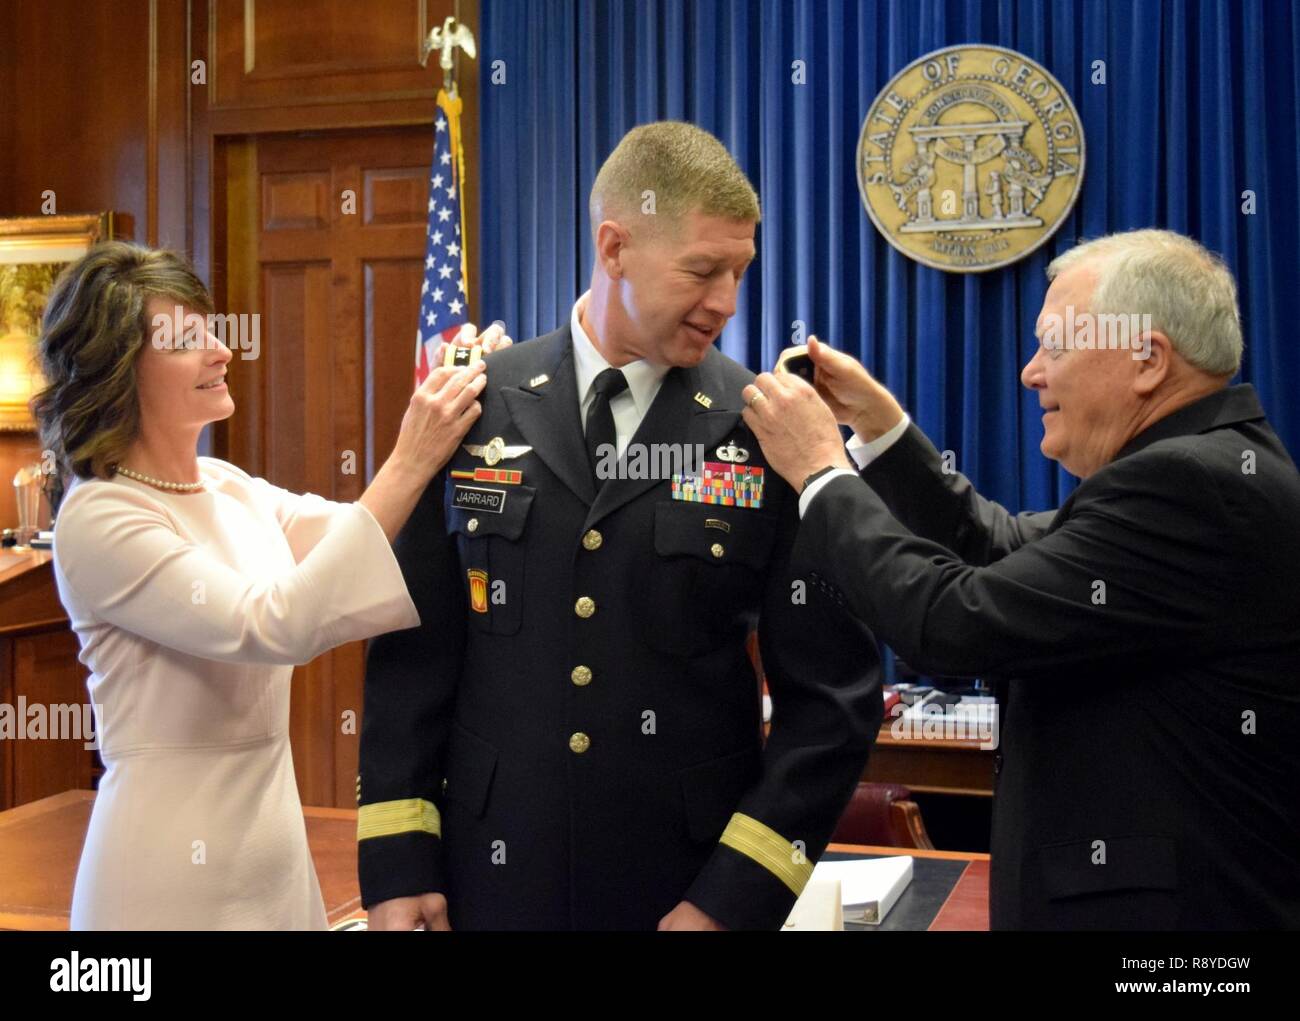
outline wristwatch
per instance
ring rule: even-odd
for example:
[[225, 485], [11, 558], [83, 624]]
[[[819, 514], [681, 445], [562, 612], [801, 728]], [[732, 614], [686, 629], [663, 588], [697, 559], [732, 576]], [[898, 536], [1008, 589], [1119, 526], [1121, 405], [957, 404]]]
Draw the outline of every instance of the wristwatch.
[[800, 492], [802, 493], [813, 482], [820, 477], [836, 469], [834, 465], [828, 465], [811, 474], [805, 478]]

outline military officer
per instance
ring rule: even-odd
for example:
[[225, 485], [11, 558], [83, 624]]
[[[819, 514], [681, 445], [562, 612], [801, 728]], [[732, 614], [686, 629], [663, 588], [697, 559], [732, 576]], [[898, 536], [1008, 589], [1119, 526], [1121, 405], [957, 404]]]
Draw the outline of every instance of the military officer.
[[[496, 929], [778, 928], [802, 889], [858, 780], [882, 716], [878, 654], [870, 634], [791, 566], [799, 495], [772, 472], [740, 415], [751, 373], [713, 348], [754, 252], [758, 196], [719, 141], [690, 125], [664, 121], [630, 131], [599, 172], [591, 200], [597, 254], [590, 291], [575, 303], [570, 322], [548, 335], [489, 355], [482, 414], [459, 451], [430, 486], [394, 547], [422, 624], [375, 639], [368, 655], [358, 797], [359, 876], [372, 927]], [[763, 744], [758, 687], [745, 640], [756, 623], [774, 710], [770, 735]]]

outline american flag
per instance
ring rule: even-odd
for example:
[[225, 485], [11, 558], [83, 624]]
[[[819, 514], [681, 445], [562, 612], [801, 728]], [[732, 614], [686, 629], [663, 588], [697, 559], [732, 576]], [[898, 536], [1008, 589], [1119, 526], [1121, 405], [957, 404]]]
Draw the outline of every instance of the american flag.
[[440, 341], [452, 339], [469, 317], [465, 254], [462, 242], [461, 186], [464, 170], [460, 126], [461, 100], [440, 90], [437, 97], [433, 159], [430, 181], [424, 270], [415, 356], [415, 385], [419, 385], [431, 371]]

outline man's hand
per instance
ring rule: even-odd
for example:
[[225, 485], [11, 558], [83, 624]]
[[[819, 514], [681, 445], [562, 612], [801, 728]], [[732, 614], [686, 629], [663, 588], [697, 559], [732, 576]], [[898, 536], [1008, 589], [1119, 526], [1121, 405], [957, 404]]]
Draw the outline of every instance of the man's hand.
[[851, 427], [861, 439], [869, 441], [880, 437], [904, 418], [903, 409], [889, 391], [872, 377], [870, 373], [854, 358], [810, 337], [807, 350], [815, 365], [814, 386], [839, 423]]
[[429, 893], [417, 896], [391, 899], [374, 905], [367, 911], [367, 925], [369, 930], [384, 931], [410, 931], [420, 929], [431, 931], [451, 931], [447, 913], [447, 901], [442, 893]]
[[720, 924], [713, 918], [689, 902], [683, 901], [661, 919], [658, 925], [658, 931], [725, 931], [726, 927]]
[[748, 406], [742, 414], [745, 423], [755, 434], [769, 463], [799, 493], [808, 476], [827, 466], [851, 468], [834, 415], [815, 390], [802, 379], [791, 374], [776, 375], [764, 373], [741, 392]]

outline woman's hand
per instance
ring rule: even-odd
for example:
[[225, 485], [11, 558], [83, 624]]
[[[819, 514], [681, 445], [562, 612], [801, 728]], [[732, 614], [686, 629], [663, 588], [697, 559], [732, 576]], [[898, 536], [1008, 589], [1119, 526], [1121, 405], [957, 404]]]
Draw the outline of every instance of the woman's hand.
[[433, 370], [412, 396], [404, 416], [395, 448], [358, 501], [373, 515], [391, 542], [400, 531], [430, 481], [444, 466], [481, 412], [478, 399], [486, 383], [485, 362], [463, 367], [439, 367]]
[[436, 367], [414, 392], [404, 416], [390, 461], [427, 482], [444, 466], [481, 411], [478, 399], [486, 383], [485, 364], [481, 361], [468, 367]]
[[438, 346], [434, 359], [434, 365], [442, 365], [448, 346], [471, 348], [476, 345], [482, 346], [485, 355], [509, 346], [513, 343], [513, 339], [505, 334], [505, 324], [499, 320], [492, 323], [488, 329], [479, 334], [476, 326], [472, 323], [465, 324], [452, 342], [443, 341]]

